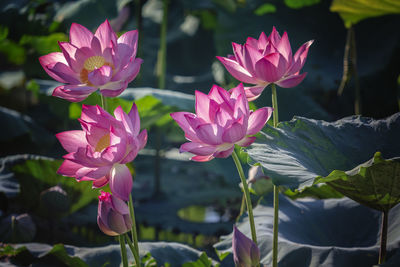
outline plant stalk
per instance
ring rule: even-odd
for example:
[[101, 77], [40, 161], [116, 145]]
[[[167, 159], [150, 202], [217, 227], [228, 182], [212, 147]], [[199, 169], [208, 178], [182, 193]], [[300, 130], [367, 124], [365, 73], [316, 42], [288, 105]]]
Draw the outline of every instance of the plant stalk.
[[119, 241], [120, 245], [121, 253], [122, 262], [124, 267], [128, 267], [128, 263], [126, 250], [125, 239], [123, 235], [119, 235]]
[[380, 248], [379, 255], [379, 259], [378, 264], [382, 264], [385, 262], [386, 254], [387, 237], [388, 225], [388, 215], [389, 211], [386, 211], [386, 210], [382, 212], [382, 216], [381, 233]]
[[132, 239], [134, 243], [134, 246], [136, 250], [136, 254], [135, 252], [134, 255], [136, 263], [137, 266], [141, 266], [139, 250], [138, 239], [137, 234], [135, 217], [133, 204], [132, 197], [133, 196], [129, 195], [129, 206], [130, 214], [132, 222], [132, 230], [131, 228]]
[[128, 235], [128, 234], [125, 233], [124, 235], [127, 242], [126, 242], [128, 245], [135, 259], [136, 265], [137, 266], [139, 267], [141, 265], [138, 265], [140, 260], [140, 256], [139, 256], [137, 251], [132, 243]]
[[247, 206], [247, 210], [248, 212], [250, 225], [252, 238], [253, 242], [257, 245], [257, 241], [256, 232], [252, 207], [250, 195], [246, 179], [244, 173], [244, 172], [239, 159], [235, 151], [233, 151], [232, 156], [238, 171], [243, 187], [243, 189]]
[[[272, 265], [273, 267], [277, 267], [278, 265], [278, 236], [279, 214], [279, 191], [278, 186], [274, 185], [273, 188], [273, 204], [274, 210], [273, 231], [273, 244], [272, 248], [273, 252], [272, 259]], [[278, 116], [278, 110], [277, 95], [276, 88], [275, 84], [271, 84], [272, 92], [273, 117], [273, 126], [276, 128], [278, 124], [279, 117]]]
[[100, 93], [101, 99], [101, 103], [102, 107], [106, 112], [107, 110], [107, 100], [105, 96], [104, 96]]
[[168, 12], [168, 8], [169, 0], [163, 0], [163, 14], [161, 27], [160, 40], [160, 48], [158, 52], [157, 70], [158, 82], [158, 88], [163, 89], [165, 88], [166, 73], [166, 69], [167, 47], [167, 34]]

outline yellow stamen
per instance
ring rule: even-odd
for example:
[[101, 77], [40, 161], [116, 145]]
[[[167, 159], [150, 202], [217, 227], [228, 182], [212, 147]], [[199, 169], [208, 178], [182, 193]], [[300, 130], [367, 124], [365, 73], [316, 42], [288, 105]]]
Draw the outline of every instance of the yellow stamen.
[[100, 152], [109, 146], [110, 146], [110, 134], [108, 134], [110, 133], [106, 134], [102, 137], [101, 137], [96, 146], [95, 150], [96, 152]]
[[105, 63], [105, 61], [104, 57], [100, 56], [94, 56], [87, 58], [84, 63], [84, 68], [89, 71], [93, 71], [94, 69], [102, 67]]

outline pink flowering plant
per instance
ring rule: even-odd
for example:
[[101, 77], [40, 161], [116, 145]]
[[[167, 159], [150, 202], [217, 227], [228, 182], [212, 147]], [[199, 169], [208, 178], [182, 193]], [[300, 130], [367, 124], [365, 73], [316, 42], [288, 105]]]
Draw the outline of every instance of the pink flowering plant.
[[304, 43], [293, 56], [288, 36], [286, 32], [281, 37], [274, 26], [271, 34], [267, 37], [263, 31], [257, 39], [248, 36], [246, 43], [242, 45], [236, 43], [232, 43], [233, 51], [234, 54], [227, 57], [217, 57], [225, 67], [230, 74], [238, 80], [253, 85], [249, 87], [245, 87], [246, 95], [250, 102], [259, 97], [267, 85], [272, 84], [276, 84], [281, 87], [288, 88], [297, 86], [305, 77], [307, 73], [300, 73], [301, 70], [305, 63], [309, 48], [313, 42], [313, 40]]
[[62, 52], [54, 52], [39, 58], [40, 63], [44, 69], [51, 77], [57, 81], [65, 84], [55, 88], [52, 95], [73, 102], [78, 102], [84, 100], [92, 93], [98, 89], [103, 96], [110, 97], [115, 97], [121, 94], [127, 87], [128, 83], [132, 81], [138, 74], [143, 60], [136, 57], [137, 50], [138, 34], [137, 30], [128, 31], [118, 38], [116, 34], [111, 27], [107, 19], [105, 22], [100, 25], [94, 34], [82, 25], [73, 23], [70, 29], [70, 42], [58, 42]]
[[242, 184], [248, 212], [253, 242], [257, 245], [257, 240], [251, 201], [247, 182], [239, 159], [234, 150], [234, 146], [246, 147], [253, 143], [256, 139], [254, 135], [262, 129], [271, 116], [273, 109], [270, 107], [261, 108], [255, 111], [250, 110], [243, 85], [239, 84], [238, 86], [227, 91], [215, 84], [207, 95], [198, 91], [195, 92], [195, 106], [196, 114], [185, 112], [175, 112], [170, 115], [179, 125], [185, 133], [185, 137], [189, 142], [183, 144], [180, 148], [180, 152], [189, 152], [196, 155], [190, 159], [197, 161], [209, 161], [216, 157], [219, 158], [225, 158], [231, 155], [237, 168]]
[[64, 163], [59, 167], [58, 173], [65, 176], [75, 177], [78, 181], [93, 181], [93, 187], [102, 187], [109, 183], [112, 193], [125, 201], [129, 200], [129, 196], [132, 188], [132, 177], [128, 168], [125, 164], [131, 162], [137, 156], [138, 152], [146, 145], [147, 139], [147, 130], [140, 131], [140, 121], [137, 108], [134, 103], [128, 115], [123, 111], [121, 107], [117, 107], [114, 112], [115, 118], [99, 106], [95, 106], [83, 105], [81, 118], [79, 120], [82, 130], [77, 130], [62, 132], [56, 135], [61, 144], [68, 153], [64, 157]]

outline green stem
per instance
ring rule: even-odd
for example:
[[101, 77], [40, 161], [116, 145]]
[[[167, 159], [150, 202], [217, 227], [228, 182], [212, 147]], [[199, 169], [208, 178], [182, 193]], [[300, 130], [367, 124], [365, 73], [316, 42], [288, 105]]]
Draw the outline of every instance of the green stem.
[[125, 240], [123, 235], [120, 235], [119, 238], [120, 247], [121, 251], [121, 255], [123, 264], [124, 267], [128, 267], [128, 263], [126, 249], [125, 241], [123, 240]]
[[[129, 196], [129, 206], [130, 214], [132, 222], [132, 227], [131, 231], [132, 235], [132, 239], [134, 243], [135, 248], [137, 253], [135, 254], [139, 255], [139, 248], [138, 241], [136, 226], [135, 216], [134, 211], [133, 203], [131, 193]], [[135, 257], [135, 258], [137, 265], [137, 266], [141, 266], [140, 259], [140, 257], [138, 256], [138, 258]]]
[[126, 242], [128, 245], [131, 251], [134, 256], [136, 264], [136, 266], [138, 266], [139, 267], [140, 256], [139, 256], [137, 251], [134, 246], [133, 246], [131, 241], [128, 235], [128, 234], [125, 233], [125, 238], [127, 242]]
[[158, 88], [163, 89], [165, 88], [166, 71], [166, 67], [167, 45], [167, 32], [168, 12], [168, 8], [169, 0], [163, 0], [163, 14], [161, 27], [160, 40], [160, 48], [158, 52], [157, 72], [158, 80]]
[[[273, 246], [272, 265], [273, 267], [277, 267], [278, 266], [277, 261], [278, 263], [278, 236], [279, 214], [279, 191], [278, 186], [274, 185], [273, 188], [273, 196], [274, 210], [273, 231]], [[278, 124], [279, 117], [278, 116], [278, 110], [277, 95], [276, 88], [275, 84], [271, 84], [272, 91], [272, 95], [273, 115], [273, 126], [276, 128]]]
[[379, 261], [378, 264], [382, 264], [385, 262], [386, 254], [387, 237], [388, 223], [388, 211], [383, 211], [382, 214], [381, 236], [380, 245], [379, 257]]
[[101, 99], [101, 103], [102, 107], [106, 112], [107, 110], [107, 101], [105, 96], [104, 96], [100, 93]]
[[249, 219], [251, 230], [252, 239], [257, 246], [257, 241], [256, 232], [252, 207], [250, 195], [246, 179], [244, 173], [244, 172], [239, 159], [235, 151], [233, 151], [232, 156], [238, 171], [243, 187], [243, 189], [246, 201], [248, 214], [249, 215]]

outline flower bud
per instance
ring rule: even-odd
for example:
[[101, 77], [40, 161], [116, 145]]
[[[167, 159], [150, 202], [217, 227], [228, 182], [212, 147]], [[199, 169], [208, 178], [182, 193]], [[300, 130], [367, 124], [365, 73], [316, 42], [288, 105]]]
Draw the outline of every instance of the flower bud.
[[130, 217], [128, 205], [121, 199], [107, 192], [101, 191], [101, 195], [99, 197], [98, 213], [97, 220], [99, 228], [106, 234], [112, 236], [120, 235], [125, 233], [130, 230], [132, 226], [132, 222]]
[[260, 253], [258, 248], [256, 244], [242, 233], [234, 225], [233, 234], [232, 245], [233, 255], [235, 266], [240, 267], [255, 267], [259, 265], [260, 261]]
[[68, 211], [70, 205], [68, 196], [61, 186], [57, 185], [49, 188], [41, 193], [40, 196], [41, 203], [46, 210], [51, 214], [60, 214]]
[[5, 218], [1, 221], [0, 232], [1, 237], [0, 241], [5, 242], [11, 242], [18, 243], [29, 242], [33, 240], [35, 236], [36, 232], [36, 226], [33, 221], [30, 215], [26, 214], [18, 215], [11, 215]]
[[273, 184], [271, 179], [262, 172], [262, 167], [258, 165], [257, 165], [250, 167], [248, 174], [248, 181], [251, 192], [252, 192], [259, 196], [262, 196], [272, 191], [273, 189]]

